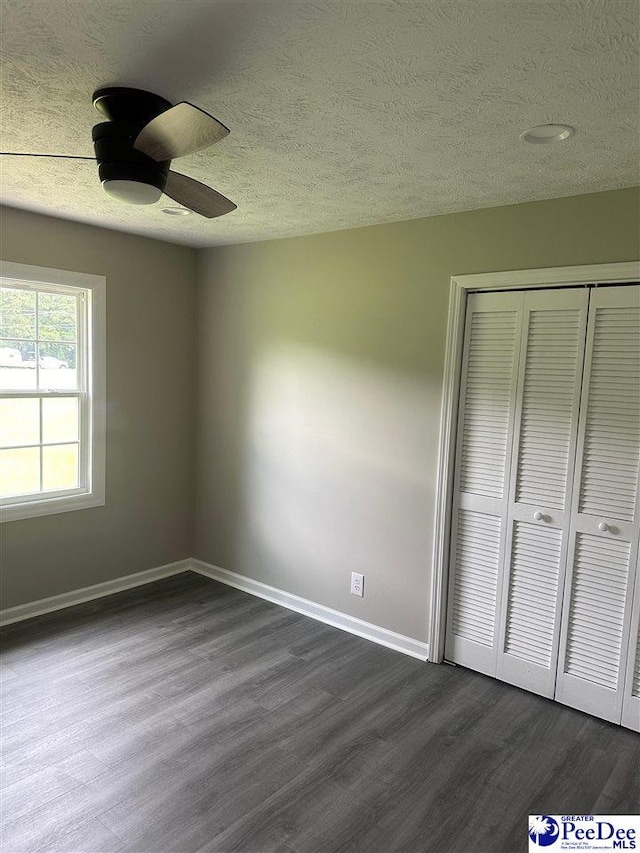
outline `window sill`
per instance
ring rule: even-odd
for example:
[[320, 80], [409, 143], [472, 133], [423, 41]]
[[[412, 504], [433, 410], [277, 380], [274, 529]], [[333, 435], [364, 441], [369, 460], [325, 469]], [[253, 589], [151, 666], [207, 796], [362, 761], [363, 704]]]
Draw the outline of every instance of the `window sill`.
[[93, 493], [86, 493], [21, 503], [8, 503], [0, 504], [0, 523], [56, 514], [96, 507], [105, 505], [104, 495]]

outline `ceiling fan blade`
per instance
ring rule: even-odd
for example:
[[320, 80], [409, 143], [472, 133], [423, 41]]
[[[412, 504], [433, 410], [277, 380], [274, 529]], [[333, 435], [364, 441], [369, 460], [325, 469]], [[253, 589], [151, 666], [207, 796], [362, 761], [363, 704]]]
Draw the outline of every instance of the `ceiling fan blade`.
[[224, 138], [231, 131], [216, 119], [198, 108], [186, 102], [181, 102], [152, 119], [140, 132], [135, 141], [134, 147], [158, 162], [166, 161], [189, 154], [210, 146]]
[[43, 157], [59, 159], [88, 160], [95, 162], [96, 157], [89, 157], [69, 155], [62, 155], [42, 153], [33, 153], [11, 152], [0, 152], [0, 156], [32, 157]]
[[227, 198], [213, 189], [197, 181], [179, 173], [169, 171], [164, 193], [183, 206], [207, 218], [213, 218], [221, 216], [235, 210], [237, 206]]

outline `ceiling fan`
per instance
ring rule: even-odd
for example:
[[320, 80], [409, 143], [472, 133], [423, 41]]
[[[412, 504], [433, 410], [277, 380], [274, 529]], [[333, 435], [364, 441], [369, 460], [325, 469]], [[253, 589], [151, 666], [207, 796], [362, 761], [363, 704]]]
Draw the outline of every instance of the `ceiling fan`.
[[[236, 210], [236, 205], [217, 191], [187, 176], [170, 170], [171, 160], [212, 146], [230, 133], [229, 129], [211, 115], [184, 101], [174, 105], [158, 95], [138, 89], [122, 87], [99, 88], [93, 95], [93, 106], [108, 119], [93, 127], [92, 135], [99, 176], [105, 191], [114, 198], [133, 204], [151, 204], [157, 202], [163, 193], [184, 207], [210, 219]], [[88, 160], [95, 158], [50, 154], [25, 154], [13, 152], [1, 152], [6, 155]]]

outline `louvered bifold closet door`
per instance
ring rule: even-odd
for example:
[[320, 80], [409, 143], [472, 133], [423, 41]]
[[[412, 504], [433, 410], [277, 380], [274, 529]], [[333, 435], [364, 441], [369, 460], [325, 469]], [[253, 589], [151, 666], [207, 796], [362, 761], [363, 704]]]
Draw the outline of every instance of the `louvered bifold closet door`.
[[514, 418], [523, 297], [522, 293], [470, 294], [467, 303], [462, 371], [462, 383], [459, 408], [450, 559], [447, 628], [445, 655], [447, 659], [491, 675], [495, 675], [500, 573], [503, 565], [509, 477]]
[[565, 587], [556, 699], [614, 722], [621, 722], [623, 695], [630, 642], [638, 642], [630, 637], [632, 598], [637, 570], [639, 506], [638, 493], [640, 450], [640, 289], [636, 284], [622, 287], [603, 287], [592, 291], [577, 450], [577, 465], [571, 519], [567, 577]]
[[623, 698], [622, 725], [640, 732], [640, 579], [638, 575], [640, 554], [640, 549], [636, 555], [636, 576], [633, 595], [630, 638], [628, 651], [625, 684]]
[[513, 451], [509, 493], [505, 569], [502, 578], [497, 676], [501, 679], [548, 697], [554, 696], [560, 628], [560, 616], [566, 561], [589, 295], [585, 288], [528, 292], [525, 297]]

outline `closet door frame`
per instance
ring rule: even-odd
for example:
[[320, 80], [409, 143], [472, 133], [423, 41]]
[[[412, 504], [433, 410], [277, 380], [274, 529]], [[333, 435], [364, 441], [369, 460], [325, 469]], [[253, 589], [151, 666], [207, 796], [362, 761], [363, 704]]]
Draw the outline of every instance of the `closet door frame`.
[[449, 563], [458, 411], [461, 386], [464, 335], [467, 298], [470, 292], [570, 287], [598, 284], [621, 284], [640, 281], [640, 261], [567, 267], [560, 267], [455, 276], [451, 277], [448, 324], [440, 424], [432, 561], [431, 589], [428, 631], [429, 635], [429, 662], [441, 663], [444, 657], [449, 573]]

